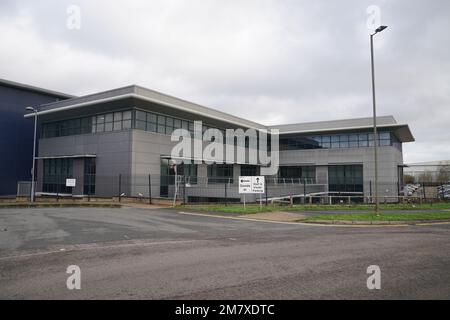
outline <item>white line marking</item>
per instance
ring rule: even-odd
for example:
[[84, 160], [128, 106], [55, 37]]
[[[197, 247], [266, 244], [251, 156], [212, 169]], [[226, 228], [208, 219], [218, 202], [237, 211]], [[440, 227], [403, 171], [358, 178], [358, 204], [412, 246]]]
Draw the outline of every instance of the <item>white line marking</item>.
[[170, 244], [185, 243], [203, 241], [208, 241], [208, 239], [203, 240], [176, 240], [172, 241], [150, 242], [142, 242], [124, 243], [113, 245], [114, 244], [103, 245], [91, 244], [87, 244], [73, 245], [74, 247], [67, 248], [63, 248], [56, 250], [41, 252], [30, 253], [0, 257], [0, 260], [5, 260], [9, 259], [29, 257], [59, 253], [67, 253], [71, 252], [93, 250], [100, 249], [123, 248], [137, 246], [145, 246]]
[[405, 227], [410, 226], [406, 224], [396, 225], [347, 225], [325, 224], [312, 223], [292, 222], [278, 221], [270, 220], [256, 219], [237, 217], [231, 217], [223, 216], [208, 214], [196, 213], [179, 211], [178, 214], [188, 215], [195, 216], [201, 216], [218, 218], [225, 219], [240, 220], [256, 222], [261, 222], [278, 224], [299, 225], [303, 226], [324, 227], [333, 227], [344, 228], [348, 227], [353, 228], [371, 228], [392, 227]]

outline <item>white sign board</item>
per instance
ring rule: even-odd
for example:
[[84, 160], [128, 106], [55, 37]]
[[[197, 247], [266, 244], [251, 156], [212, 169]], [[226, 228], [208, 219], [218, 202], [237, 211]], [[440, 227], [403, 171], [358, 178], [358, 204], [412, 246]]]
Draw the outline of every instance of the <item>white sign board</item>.
[[255, 176], [253, 177], [252, 178], [252, 193], [263, 194], [265, 191], [265, 177], [263, 176]]
[[75, 187], [76, 185], [76, 179], [66, 179], [66, 187]]
[[239, 179], [239, 194], [244, 194], [253, 193], [251, 192], [252, 184], [252, 177], [250, 176], [240, 176]]
[[239, 179], [239, 194], [245, 194], [264, 193], [265, 191], [265, 177], [263, 176], [240, 176]]

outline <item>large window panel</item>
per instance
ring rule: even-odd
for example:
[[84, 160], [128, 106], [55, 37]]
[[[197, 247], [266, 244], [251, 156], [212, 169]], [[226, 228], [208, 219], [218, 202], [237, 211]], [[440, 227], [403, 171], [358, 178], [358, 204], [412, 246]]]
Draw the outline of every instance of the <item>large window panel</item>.
[[233, 181], [233, 165], [227, 164], [215, 164], [211, 165], [208, 165], [207, 170], [208, 177], [208, 181], [211, 183], [232, 183]]
[[363, 192], [363, 165], [337, 165], [328, 167], [329, 192], [343, 192], [341, 193], [350, 192]]

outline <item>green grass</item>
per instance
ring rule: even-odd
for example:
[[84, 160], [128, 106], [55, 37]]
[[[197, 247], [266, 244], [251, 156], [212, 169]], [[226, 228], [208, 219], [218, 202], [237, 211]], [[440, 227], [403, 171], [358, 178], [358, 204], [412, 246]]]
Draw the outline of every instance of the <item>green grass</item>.
[[446, 220], [450, 219], [450, 212], [427, 212], [423, 213], [409, 213], [387, 214], [382, 213], [378, 216], [372, 213], [354, 214], [327, 214], [312, 216], [305, 219], [305, 221], [329, 220], [340, 221], [406, 221], [429, 220]]
[[[180, 206], [177, 208], [185, 209], [208, 212], [216, 212], [242, 214], [251, 214], [263, 212], [284, 211], [294, 211], [298, 212], [311, 211], [334, 211], [341, 210], [345, 211], [354, 210], [363, 210], [369, 212], [374, 210], [374, 205], [368, 205], [304, 205], [284, 206], [274, 205], [262, 206], [262, 208], [258, 205], [252, 204], [244, 206], [240, 204], [232, 204], [228, 205], [220, 204], [214, 204], [212, 205], [194, 205]], [[437, 203], [433, 204], [418, 204], [414, 205], [410, 204], [380, 204], [380, 210], [441, 210], [450, 209], [450, 203]]]
[[281, 211], [288, 207], [281, 207], [277, 205], [269, 205], [267, 206], [263, 205], [262, 207], [253, 204], [244, 206], [240, 205], [231, 204], [226, 206], [224, 205], [196, 205], [178, 206], [178, 208], [193, 210], [199, 211], [212, 212], [232, 213], [241, 214], [252, 214], [264, 212]]
[[[295, 205], [292, 207], [287, 207], [283, 210], [292, 211], [333, 211], [342, 210], [346, 211], [351, 210], [364, 210], [371, 211], [375, 209], [375, 205], [361, 204], [356, 204], [354, 205]], [[432, 204], [426, 203], [428, 204], [380, 204], [380, 210], [441, 210], [450, 209], [450, 203], [436, 203]]]

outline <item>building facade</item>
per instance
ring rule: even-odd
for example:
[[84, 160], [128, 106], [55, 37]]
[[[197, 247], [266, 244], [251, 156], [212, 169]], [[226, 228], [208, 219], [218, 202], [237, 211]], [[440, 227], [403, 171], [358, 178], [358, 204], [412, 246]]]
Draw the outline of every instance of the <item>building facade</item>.
[[31, 181], [31, 175], [32, 153], [33, 147], [33, 130], [34, 126], [33, 122], [22, 118], [26, 107], [38, 105], [62, 100], [74, 97], [73, 96], [6, 80], [0, 79], [0, 150], [2, 150], [2, 155], [0, 159], [0, 196], [7, 196], [16, 195], [18, 181]]
[[[174, 191], [173, 178], [175, 169], [171, 164], [173, 147], [178, 143], [171, 140], [171, 133], [180, 127], [194, 134], [194, 121], [201, 121], [203, 125], [202, 132], [212, 128], [225, 132], [226, 129], [252, 129], [265, 132], [277, 129], [279, 133], [279, 172], [269, 177], [272, 197], [299, 194], [333, 194], [370, 196], [374, 182], [374, 164], [372, 118], [367, 118], [272, 126], [267, 126], [144, 88], [133, 85], [121, 88], [39, 106], [38, 120], [41, 125], [38, 162], [37, 191], [44, 194], [65, 193], [94, 196], [115, 196], [121, 194], [129, 196], [149, 196], [148, 181], [150, 174], [152, 197], [170, 197]], [[192, 200], [219, 199], [225, 196], [242, 200], [235, 187], [240, 175], [258, 175], [261, 169], [259, 164], [236, 161], [229, 163], [189, 163], [191, 159], [185, 159], [184, 163], [176, 167], [177, 175], [184, 177], [184, 183], [190, 187], [188, 196]], [[392, 116], [378, 117], [379, 143], [379, 192], [381, 196], [397, 196], [402, 185], [403, 167], [402, 143], [415, 141], [407, 124], [398, 124]], [[68, 177], [77, 179], [76, 188], [65, 187], [65, 181]], [[254, 146], [246, 141], [245, 152], [249, 153]], [[269, 144], [270, 152], [277, 152], [276, 147]]]

